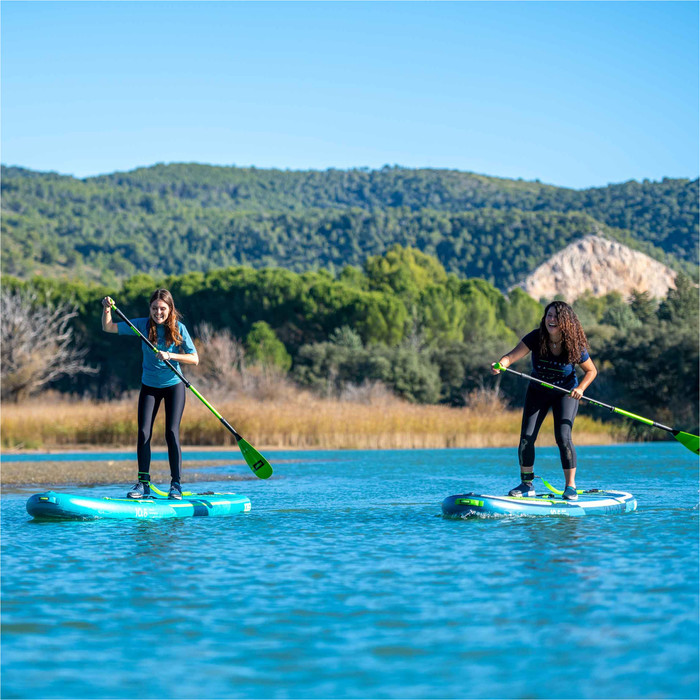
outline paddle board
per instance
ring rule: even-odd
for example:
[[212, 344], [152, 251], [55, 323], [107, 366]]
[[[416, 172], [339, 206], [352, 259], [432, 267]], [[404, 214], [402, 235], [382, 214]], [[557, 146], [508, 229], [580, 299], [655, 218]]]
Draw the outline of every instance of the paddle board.
[[552, 493], [539, 494], [534, 497], [521, 497], [499, 496], [470, 493], [449, 496], [442, 502], [442, 511], [445, 516], [465, 518], [475, 516], [510, 515], [537, 515], [578, 517], [587, 515], [624, 513], [636, 510], [637, 502], [632, 494], [620, 491], [594, 489], [581, 493], [576, 501], [566, 500]]
[[248, 498], [239, 494], [210, 492], [185, 496], [180, 501], [163, 497], [153, 497], [142, 499], [135, 499], [104, 497], [93, 497], [49, 491], [33, 495], [28, 500], [26, 506], [27, 512], [36, 519], [55, 520], [128, 519], [160, 519], [204, 516], [209, 517], [226, 516], [251, 510], [251, 504]]

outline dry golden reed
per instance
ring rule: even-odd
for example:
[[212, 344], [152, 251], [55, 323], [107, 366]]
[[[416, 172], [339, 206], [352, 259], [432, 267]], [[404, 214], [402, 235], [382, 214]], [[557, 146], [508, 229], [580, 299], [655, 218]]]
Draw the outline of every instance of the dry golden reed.
[[[211, 402], [244, 438], [259, 448], [356, 449], [488, 447], [513, 446], [517, 444], [521, 414], [519, 410], [507, 410], [494, 401], [472, 401], [470, 406], [462, 408], [432, 405], [416, 405], [390, 398], [367, 403], [318, 399], [305, 392], [281, 400], [261, 401], [245, 397]], [[70, 400], [54, 395], [48, 395], [17, 404], [3, 403], [0, 424], [3, 449], [42, 449], [107, 446], [112, 447], [133, 447], [136, 439], [136, 396], [116, 401]], [[225, 446], [233, 444], [233, 437], [201, 403], [190, 394], [181, 425], [182, 444], [188, 446]], [[575, 438], [577, 444], [609, 444], [616, 440], [610, 427], [581, 415], [576, 421]], [[163, 412], [162, 408], [153, 431], [153, 445], [163, 445]], [[550, 416], [542, 427], [540, 445], [554, 445]]]

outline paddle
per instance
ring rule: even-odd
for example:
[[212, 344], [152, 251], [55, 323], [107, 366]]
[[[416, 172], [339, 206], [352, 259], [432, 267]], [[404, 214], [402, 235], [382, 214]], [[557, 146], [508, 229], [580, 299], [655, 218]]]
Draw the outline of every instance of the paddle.
[[[192, 392], [220, 421], [233, 435], [240, 450], [246, 462], [255, 475], [262, 479], [267, 479], [272, 475], [273, 471], [271, 466], [267, 460], [234, 429], [227, 421], [197, 390], [169, 360], [163, 360], [166, 364]], [[156, 353], [160, 352], [129, 320], [117, 307], [113, 302], [111, 308], [131, 329], [149, 347]]]
[[[695, 435], [671, 428], [657, 422], [627, 411], [590, 398], [583, 395], [582, 400], [599, 407], [607, 409], [613, 412], [654, 427], [659, 428], [672, 434], [677, 441], [696, 454], [700, 454], [700, 436]], [[492, 365], [494, 369], [511, 373], [536, 383], [544, 387], [562, 392], [569, 395], [570, 390], [544, 382], [536, 378], [501, 365], [497, 362]]]

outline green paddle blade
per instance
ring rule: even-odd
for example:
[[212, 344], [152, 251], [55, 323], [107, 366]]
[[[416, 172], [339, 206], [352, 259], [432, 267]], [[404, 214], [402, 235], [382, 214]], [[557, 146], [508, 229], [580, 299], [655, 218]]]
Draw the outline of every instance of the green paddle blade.
[[674, 435], [675, 439], [696, 454], [700, 454], [700, 436], [698, 436], [679, 431], [674, 431]]
[[267, 479], [272, 475], [273, 470], [269, 462], [251, 445], [245, 439], [241, 438], [238, 441], [238, 445], [246, 462], [256, 476], [262, 479]]

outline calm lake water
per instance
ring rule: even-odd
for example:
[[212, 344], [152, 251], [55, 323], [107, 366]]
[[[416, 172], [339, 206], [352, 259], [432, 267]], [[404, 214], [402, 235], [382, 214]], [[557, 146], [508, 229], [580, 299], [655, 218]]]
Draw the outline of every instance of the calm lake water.
[[[252, 512], [221, 519], [200, 518], [155, 522], [34, 522], [25, 512], [25, 501], [37, 489], [5, 492], [2, 499], [2, 694], [3, 698], [695, 698], [699, 697], [698, 459], [677, 443], [579, 448], [579, 488], [616, 488], [634, 493], [640, 509], [632, 514], [575, 518], [444, 519], [439, 505], [445, 496], [470, 490], [502, 494], [519, 481], [515, 449], [382, 451], [272, 452], [265, 455], [278, 464], [273, 480], [237, 483], [236, 488], [251, 498]], [[559, 487], [563, 477], [554, 448], [538, 451], [538, 473]], [[63, 489], [90, 495], [122, 495], [128, 483], [111, 487]], [[193, 490], [231, 490], [232, 482], [195, 483]]]

